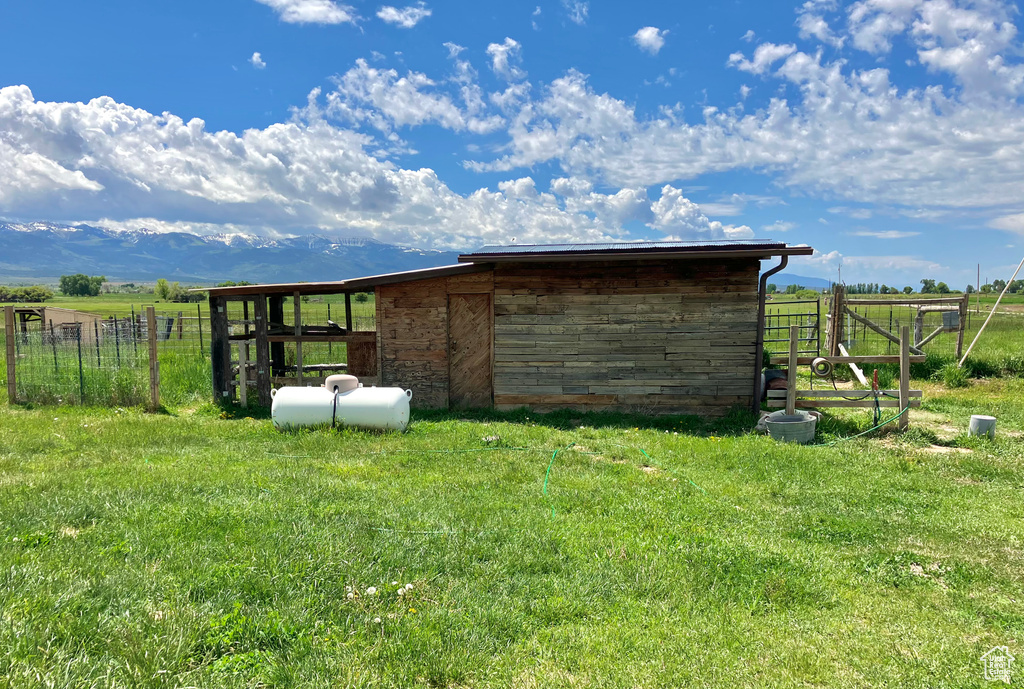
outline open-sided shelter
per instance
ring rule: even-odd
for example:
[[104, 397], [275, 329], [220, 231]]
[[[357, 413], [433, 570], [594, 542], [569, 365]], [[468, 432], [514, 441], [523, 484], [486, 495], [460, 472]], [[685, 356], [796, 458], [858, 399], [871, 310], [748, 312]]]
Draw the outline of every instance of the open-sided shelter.
[[[375, 384], [412, 388], [414, 404], [431, 407], [528, 407], [541, 411], [563, 407], [720, 415], [737, 406], [756, 407], [759, 397], [766, 278], [784, 267], [790, 255], [809, 255], [813, 249], [775, 241], [729, 241], [490, 246], [460, 257], [457, 265], [332, 282], [216, 288], [210, 290], [214, 394], [219, 399], [233, 396], [230, 340], [254, 340], [256, 348], [255, 373], [260, 402], [269, 405], [271, 383], [287, 382], [283, 343], [297, 343], [296, 376], [302, 376], [301, 341], [344, 342], [348, 344], [348, 371]], [[376, 297], [375, 331], [353, 332], [348, 308], [346, 329], [302, 324], [299, 296], [323, 294], [349, 294], [372, 290]], [[252, 332], [228, 335], [227, 300], [253, 302]], [[293, 297], [295, 316], [292, 326], [284, 326], [283, 298]], [[779, 256], [782, 263], [760, 276], [760, 261]]]

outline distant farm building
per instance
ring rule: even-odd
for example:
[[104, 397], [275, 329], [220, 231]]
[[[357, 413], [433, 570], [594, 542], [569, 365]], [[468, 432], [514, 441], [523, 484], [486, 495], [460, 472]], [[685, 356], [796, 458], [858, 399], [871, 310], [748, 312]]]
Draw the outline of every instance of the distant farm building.
[[[427, 407], [528, 407], [542, 412], [559, 408], [641, 410], [651, 413], [689, 413], [718, 416], [737, 406], [753, 407], [759, 398], [765, 277], [759, 281], [760, 261], [780, 256], [784, 266], [790, 255], [810, 255], [812, 248], [755, 240], [737, 241], [494, 246], [461, 256], [457, 265], [332, 282], [215, 288], [210, 290], [214, 394], [217, 399], [232, 399], [237, 387], [230, 346], [235, 340], [255, 345], [255, 365], [242, 371], [255, 379], [260, 404], [269, 404], [272, 384], [320, 381], [304, 376], [319, 369], [302, 366], [301, 342], [346, 342], [348, 372], [371, 384], [412, 388], [414, 404]], [[301, 296], [351, 294], [373, 290], [376, 297], [375, 331], [353, 331], [350, 307], [343, 327], [305, 324], [301, 317]], [[243, 301], [246, 316], [244, 333], [230, 333], [227, 306], [231, 301]], [[284, 298], [292, 297], [294, 316], [289, 326], [284, 320]], [[285, 343], [295, 347], [296, 365], [286, 364]]]
[[64, 339], [74, 339], [80, 336], [83, 342], [92, 342], [97, 332], [102, 331], [104, 319], [100, 315], [91, 313], [51, 306], [15, 306], [14, 311], [16, 331], [26, 335], [31, 323], [41, 323], [42, 331]]

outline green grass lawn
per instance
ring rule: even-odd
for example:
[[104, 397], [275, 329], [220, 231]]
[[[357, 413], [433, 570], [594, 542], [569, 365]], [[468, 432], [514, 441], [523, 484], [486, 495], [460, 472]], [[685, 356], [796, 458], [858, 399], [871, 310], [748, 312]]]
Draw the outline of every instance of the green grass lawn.
[[[746, 432], [751, 420], [742, 415], [709, 426], [691, 419], [618, 416], [418, 413], [406, 435], [340, 430], [278, 434], [265, 417], [201, 406], [148, 415], [132, 409], [0, 407], [0, 686], [105, 687], [341, 686], [380, 687], [985, 686], [979, 657], [996, 644], [1023, 658], [1024, 521], [1023, 381], [1003, 379], [951, 392], [927, 384], [924, 410], [913, 412], [910, 432], [817, 447], [784, 446]], [[999, 416], [999, 439], [989, 443], [964, 437], [968, 415], [983, 412]], [[869, 426], [866, 413], [826, 419], [820, 439], [833, 440]]]

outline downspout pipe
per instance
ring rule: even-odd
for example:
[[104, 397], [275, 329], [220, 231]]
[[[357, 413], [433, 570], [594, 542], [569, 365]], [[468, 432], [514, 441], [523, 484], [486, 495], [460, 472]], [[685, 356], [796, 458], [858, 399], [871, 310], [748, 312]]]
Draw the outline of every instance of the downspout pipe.
[[752, 411], [756, 414], [760, 411], [761, 395], [762, 364], [764, 348], [764, 328], [767, 279], [786, 268], [788, 264], [788, 255], [782, 255], [780, 264], [762, 274], [759, 281], [758, 302], [757, 335], [756, 339], [753, 390]]

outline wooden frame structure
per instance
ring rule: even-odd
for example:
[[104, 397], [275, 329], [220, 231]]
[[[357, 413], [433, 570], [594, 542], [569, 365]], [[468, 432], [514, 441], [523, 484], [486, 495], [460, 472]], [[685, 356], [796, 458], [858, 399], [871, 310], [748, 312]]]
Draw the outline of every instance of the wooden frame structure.
[[[787, 390], [768, 390], [767, 403], [770, 408], [785, 408], [789, 415], [799, 408], [894, 408], [908, 410], [898, 420], [899, 430], [905, 430], [909, 424], [909, 409], [921, 407], [922, 391], [910, 389], [910, 363], [922, 363], [926, 358], [922, 355], [911, 355], [910, 326], [903, 326], [901, 330], [899, 355], [800, 357], [797, 353], [800, 326], [791, 326], [789, 355], [772, 357], [771, 362], [775, 364], [786, 364], [788, 368]], [[898, 363], [900, 367], [899, 390], [797, 390], [797, 366], [809, 365], [819, 358], [833, 365], [846, 364], [855, 369], [859, 364]]]
[[[255, 379], [260, 404], [269, 406], [271, 386], [283, 384], [318, 384], [323, 380], [301, 362], [303, 342], [346, 343], [348, 350], [347, 371], [368, 383], [412, 388], [414, 405], [433, 407], [528, 407], [541, 411], [564, 407], [720, 415], [737, 406], [752, 406], [760, 396], [759, 315], [764, 296], [758, 282], [760, 261], [775, 256], [808, 255], [813, 249], [776, 242], [723, 242], [488, 247], [461, 257], [458, 265], [331, 282], [210, 288], [213, 383], [217, 401], [243, 397], [235, 370], [243, 382]], [[346, 328], [337, 330], [302, 323], [301, 296], [317, 294], [345, 294], [347, 307], [351, 293], [371, 290], [376, 296], [376, 331], [352, 331], [351, 309], [346, 308]], [[284, 342], [295, 344], [295, 376], [284, 370]], [[246, 313], [242, 321], [228, 321], [227, 305], [241, 300]], [[295, 310], [292, 325], [284, 326], [283, 298], [292, 296]], [[233, 364], [232, 345], [241, 345], [237, 369]], [[230, 334], [230, 326], [244, 326], [244, 333]], [[255, 345], [255, 363], [245, 352]]]
[[[922, 347], [943, 333], [957, 332], [956, 355], [959, 360], [962, 352], [969, 305], [969, 295], [965, 293], [961, 296], [932, 298], [928, 297], [887, 299], [868, 299], [848, 298], [844, 286], [838, 283], [834, 286], [829, 308], [826, 336], [826, 350], [830, 356], [841, 356], [842, 343], [846, 341], [844, 323], [848, 318], [896, 345], [900, 345], [900, 337], [887, 327], [868, 318], [851, 307], [888, 307], [898, 306], [915, 308], [914, 331], [910, 351], [916, 355], [925, 355]], [[934, 312], [954, 312], [958, 315], [956, 328], [944, 324], [927, 335], [923, 332], [925, 314]]]

